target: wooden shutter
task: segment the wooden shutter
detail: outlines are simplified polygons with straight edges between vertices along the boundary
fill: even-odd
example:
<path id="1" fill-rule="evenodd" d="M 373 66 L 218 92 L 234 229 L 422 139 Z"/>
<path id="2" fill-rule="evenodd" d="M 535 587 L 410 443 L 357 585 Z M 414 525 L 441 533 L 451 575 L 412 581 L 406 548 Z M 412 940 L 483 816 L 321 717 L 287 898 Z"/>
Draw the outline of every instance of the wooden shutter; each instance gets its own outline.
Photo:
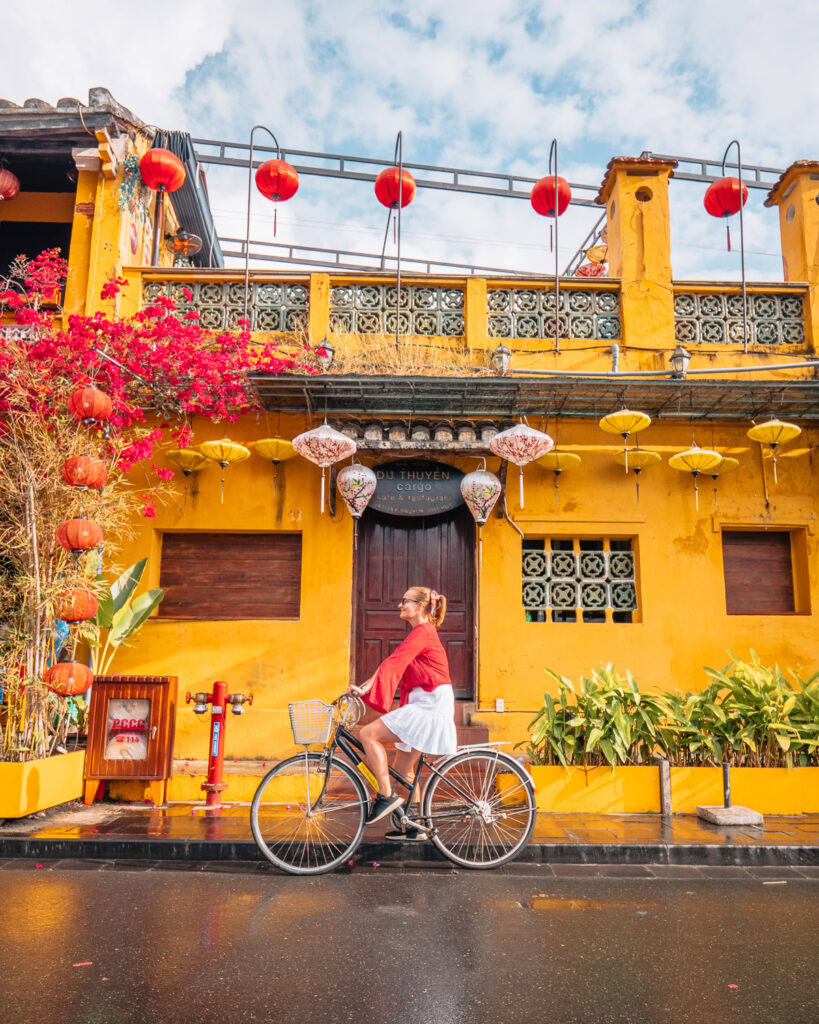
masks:
<path id="1" fill-rule="evenodd" d="M 795 609 L 790 533 L 786 531 L 723 531 L 723 560 L 726 596 L 726 609 L 728 614 L 771 615 L 793 613 Z"/>
<path id="2" fill-rule="evenodd" d="M 167 591 L 158 611 L 160 618 L 209 619 L 298 619 L 300 612 L 301 565 L 301 534 L 269 533 L 164 533 L 159 585 Z"/>

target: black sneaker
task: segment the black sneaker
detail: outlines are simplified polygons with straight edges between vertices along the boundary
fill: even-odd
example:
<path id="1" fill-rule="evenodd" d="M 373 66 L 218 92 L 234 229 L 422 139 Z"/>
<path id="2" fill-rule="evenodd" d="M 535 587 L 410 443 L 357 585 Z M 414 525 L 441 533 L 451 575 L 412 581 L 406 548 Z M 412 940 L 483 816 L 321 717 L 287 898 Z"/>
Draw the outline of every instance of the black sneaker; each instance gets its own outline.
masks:
<path id="1" fill-rule="evenodd" d="M 394 794 L 387 797 L 380 794 L 376 796 L 365 822 L 366 825 L 373 824 L 393 811 L 403 803 L 403 799 L 400 795 Z"/>
<path id="2" fill-rule="evenodd" d="M 418 842 L 425 841 L 427 836 L 423 829 L 412 822 L 408 822 L 405 832 L 400 828 L 386 832 L 384 838 L 387 840 L 398 842 Z"/>

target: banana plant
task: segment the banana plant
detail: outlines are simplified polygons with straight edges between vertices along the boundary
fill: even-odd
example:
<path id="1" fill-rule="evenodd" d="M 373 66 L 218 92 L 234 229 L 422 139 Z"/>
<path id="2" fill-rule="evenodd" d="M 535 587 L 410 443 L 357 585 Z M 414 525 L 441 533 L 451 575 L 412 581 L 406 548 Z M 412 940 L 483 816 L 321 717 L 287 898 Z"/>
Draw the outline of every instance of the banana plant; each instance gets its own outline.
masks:
<path id="1" fill-rule="evenodd" d="M 140 584 L 148 559 L 143 558 L 121 574 L 111 587 L 104 591 L 94 622 L 97 628 L 97 638 L 104 629 L 106 634 L 104 643 L 91 641 L 92 665 L 95 676 L 108 674 L 112 661 L 121 647 L 130 645 L 126 642 L 137 633 L 154 610 L 164 598 L 166 592 L 160 588 L 153 588 L 135 598 L 134 593 Z"/>

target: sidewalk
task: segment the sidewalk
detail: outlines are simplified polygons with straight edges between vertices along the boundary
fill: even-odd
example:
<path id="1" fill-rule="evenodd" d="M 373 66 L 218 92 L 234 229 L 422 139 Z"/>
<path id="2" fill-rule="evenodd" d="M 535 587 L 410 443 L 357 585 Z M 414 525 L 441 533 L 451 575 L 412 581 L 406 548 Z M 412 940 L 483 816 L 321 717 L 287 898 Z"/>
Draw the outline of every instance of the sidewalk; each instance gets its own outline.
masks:
<path id="1" fill-rule="evenodd" d="M 591 815 L 541 814 L 538 819 L 532 841 L 517 860 L 535 864 L 564 863 L 607 864 L 684 864 L 752 866 L 819 865 L 819 815 L 767 817 L 761 827 L 719 828 L 689 815 Z M 104 858 L 108 859 L 221 861 L 262 859 L 250 835 L 248 805 L 232 805 L 212 812 L 199 804 L 172 804 L 162 808 L 101 803 L 89 807 L 67 805 L 41 818 L 34 816 L 0 826 L 0 858 Z M 356 855 L 356 861 L 400 862 L 445 861 L 433 844 L 393 844 L 382 839 L 385 824 L 369 829 Z"/>

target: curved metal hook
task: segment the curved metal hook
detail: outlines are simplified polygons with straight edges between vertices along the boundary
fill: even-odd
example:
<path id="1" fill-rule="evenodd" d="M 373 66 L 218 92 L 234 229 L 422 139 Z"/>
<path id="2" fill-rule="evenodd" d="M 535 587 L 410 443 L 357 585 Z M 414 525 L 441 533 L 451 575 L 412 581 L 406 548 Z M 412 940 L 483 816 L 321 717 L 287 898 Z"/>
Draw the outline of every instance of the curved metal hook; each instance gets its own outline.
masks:
<path id="1" fill-rule="evenodd" d="M 398 168 L 399 172 L 398 187 L 398 207 L 396 211 L 389 207 L 383 240 L 380 267 L 384 269 L 386 245 L 391 218 L 395 214 L 397 218 L 397 270 L 396 293 L 396 348 L 398 348 L 400 340 L 399 319 L 400 315 L 401 257 L 401 216 L 403 192 L 403 143 L 402 138 L 403 134 L 400 129 L 397 134 L 394 152 L 394 163 Z"/>
<path id="2" fill-rule="evenodd" d="M 727 156 L 732 146 L 736 146 L 739 189 L 740 242 L 741 254 L 742 300 L 743 306 L 743 339 L 744 353 L 747 354 L 749 342 L 747 326 L 747 306 L 745 260 L 743 204 L 743 190 L 741 148 L 738 139 L 732 139 L 726 147 L 722 161 L 722 175 L 725 177 Z"/>
<path id="3" fill-rule="evenodd" d="M 245 254 L 244 297 L 244 318 L 247 319 L 248 309 L 249 265 L 250 210 L 251 206 L 254 136 L 257 129 L 267 132 L 274 142 L 276 150 L 276 158 L 281 160 L 281 149 L 277 139 L 273 132 L 264 125 L 256 124 L 251 128 L 249 143 L 248 177 L 247 194 Z"/>

